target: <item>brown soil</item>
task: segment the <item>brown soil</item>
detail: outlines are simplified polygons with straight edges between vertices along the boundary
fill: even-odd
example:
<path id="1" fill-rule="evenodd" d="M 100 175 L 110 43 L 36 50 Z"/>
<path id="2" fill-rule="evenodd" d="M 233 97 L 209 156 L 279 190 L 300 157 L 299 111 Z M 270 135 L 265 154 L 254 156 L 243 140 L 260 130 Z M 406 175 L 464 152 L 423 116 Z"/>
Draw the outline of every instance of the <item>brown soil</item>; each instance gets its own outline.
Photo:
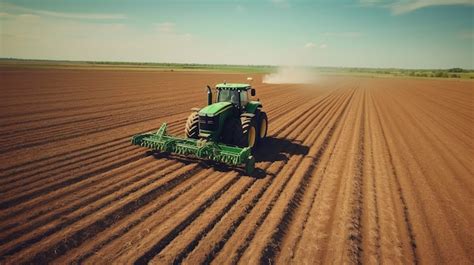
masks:
<path id="1" fill-rule="evenodd" d="M 474 181 L 473 174 L 474 90 L 473 81 L 398 79 L 329 76 L 314 85 L 266 85 L 258 75 L 253 84 L 269 118 L 269 137 L 257 150 L 257 169 L 254 176 L 246 176 L 242 171 L 206 162 L 154 154 L 129 143 L 132 135 L 157 129 L 164 122 L 168 122 L 170 134 L 181 135 L 190 108 L 205 105 L 205 85 L 224 81 L 235 82 L 245 80 L 246 75 L 202 72 L 168 72 L 0 69 L 0 263 L 14 264 L 25 263 L 152 263 L 157 264 L 180 263 L 250 264 L 263 263 L 293 264 L 372 263 L 474 264 Z"/>

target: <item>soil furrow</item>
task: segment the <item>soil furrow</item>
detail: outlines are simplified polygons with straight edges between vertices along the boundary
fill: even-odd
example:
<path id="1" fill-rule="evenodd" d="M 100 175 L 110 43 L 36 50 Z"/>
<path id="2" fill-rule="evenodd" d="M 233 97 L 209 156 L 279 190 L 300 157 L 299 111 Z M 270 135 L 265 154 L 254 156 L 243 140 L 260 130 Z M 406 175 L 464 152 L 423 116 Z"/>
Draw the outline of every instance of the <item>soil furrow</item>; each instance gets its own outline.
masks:
<path id="1" fill-rule="evenodd" d="M 100 219 L 96 220 L 92 217 L 88 225 L 74 232 L 68 237 L 51 246 L 46 250 L 36 254 L 32 260 L 36 261 L 41 260 L 45 262 L 59 256 L 69 249 L 83 242 L 95 234 L 105 229 L 116 221 L 133 212 L 144 205 L 149 203 L 155 198 L 164 192 L 174 187 L 183 181 L 189 178 L 195 173 L 198 168 L 194 166 L 182 167 L 182 172 L 176 170 L 177 176 L 163 181 L 161 185 L 151 185 L 147 186 L 148 191 L 138 195 L 135 189 L 121 196 L 125 199 L 120 204 L 118 203 L 108 211 L 104 211 L 99 215 Z M 13 247 L 5 251 L 5 257 L 25 249 L 26 247 L 43 239 L 82 219 L 91 214 L 86 212 L 78 215 L 58 225 L 53 226 L 52 228 Z M 132 193 L 136 199 L 129 198 Z M 23 259 L 27 258 L 27 255 L 23 255 Z M 26 251 L 31 252 L 31 248 Z M 94 212 L 99 209 L 93 209 Z"/>

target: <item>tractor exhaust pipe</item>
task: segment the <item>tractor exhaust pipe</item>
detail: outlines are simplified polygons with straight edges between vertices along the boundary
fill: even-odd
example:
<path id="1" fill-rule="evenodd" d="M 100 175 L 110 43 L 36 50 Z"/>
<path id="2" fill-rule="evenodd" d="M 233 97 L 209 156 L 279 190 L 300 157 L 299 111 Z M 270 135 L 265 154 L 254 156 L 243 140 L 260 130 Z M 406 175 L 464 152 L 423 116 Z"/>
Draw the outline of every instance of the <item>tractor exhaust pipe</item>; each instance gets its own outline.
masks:
<path id="1" fill-rule="evenodd" d="M 208 105 L 211 105 L 212 103 L 212 91 L 210 86 L 208 84 L 207 89 L 208 89 L 207 92 L 207 97 Z"/>

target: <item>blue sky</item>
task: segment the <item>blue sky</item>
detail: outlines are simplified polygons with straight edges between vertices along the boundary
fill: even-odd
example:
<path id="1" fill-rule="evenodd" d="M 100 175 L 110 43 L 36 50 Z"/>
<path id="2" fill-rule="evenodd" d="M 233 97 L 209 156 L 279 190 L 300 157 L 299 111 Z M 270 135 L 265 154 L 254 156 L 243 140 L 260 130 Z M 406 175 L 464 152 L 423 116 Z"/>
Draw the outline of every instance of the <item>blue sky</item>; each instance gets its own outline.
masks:
<path id="1" fill-rule="evenodd" d="M 439 68 L 460 67 L 473 69 L 474 37 L 474 6 L 472 0 L 418 0 L 298 1 L 271 0 L 265 1 L 209 1 L 93 0 L 44 0 L 40 1 L 24 0 L 0 0 L 0 57 L 79 60 L 239 64 L 301 65 L 322 66 L 424 68 Z"/>

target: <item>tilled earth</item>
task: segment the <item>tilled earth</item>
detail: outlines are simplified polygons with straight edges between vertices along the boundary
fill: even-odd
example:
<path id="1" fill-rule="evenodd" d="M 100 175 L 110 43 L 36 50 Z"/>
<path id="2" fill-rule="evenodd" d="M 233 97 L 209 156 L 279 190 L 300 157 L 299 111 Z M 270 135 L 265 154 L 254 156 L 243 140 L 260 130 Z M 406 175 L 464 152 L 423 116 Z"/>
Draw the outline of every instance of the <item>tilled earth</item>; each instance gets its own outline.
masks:
<path id="1" fill-rule="evenodd" d="M 203 72 L 116 71 L 98 70 L 54 70 L 0 69 L 0 263 L 125 263 L 250 264 L 263 263 L 296 264 L 335 263 L 440 264 L 474 264 L 474 181 L 473 174 L 474 90 L 473 81 L 324 76 L 314 85 L 272 85 L 260 83 L 261 76 L 256 76 L 253 84 L 269 118 L 269 138 L 256 150 L 257 170 L 253 176 L 247 176 L 240 170 L 210 163 L 153 153 L 129 143 L 132 135 L 157 129 L 164 121 L 169 124 L 169 134 L 183 135 L 184 123 L 192 107 L 202 107 L 206 101 L 205 86 L 223 82 L 245 82 L 247 75 Z"/>

